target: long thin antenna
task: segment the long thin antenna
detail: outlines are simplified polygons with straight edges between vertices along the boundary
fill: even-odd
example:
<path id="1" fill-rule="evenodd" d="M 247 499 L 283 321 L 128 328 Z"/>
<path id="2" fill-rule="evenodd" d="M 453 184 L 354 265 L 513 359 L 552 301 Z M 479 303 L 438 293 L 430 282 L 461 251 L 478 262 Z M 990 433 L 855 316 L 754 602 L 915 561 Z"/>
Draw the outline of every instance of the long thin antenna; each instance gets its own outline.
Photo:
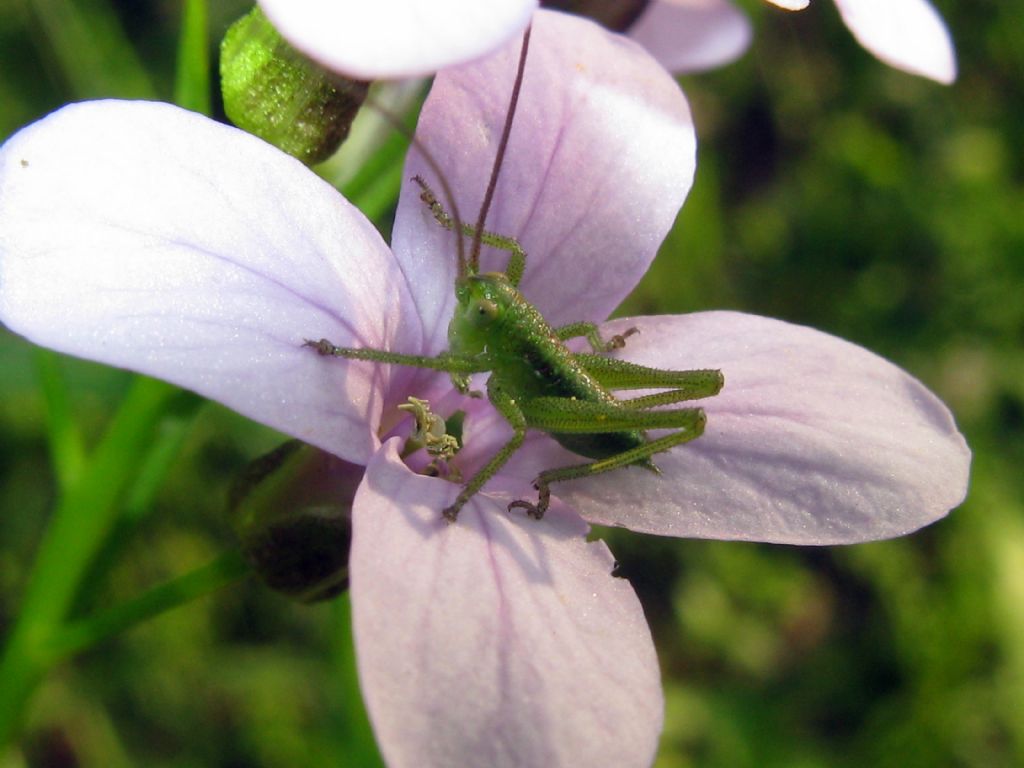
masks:
<path id="1" fill-rule="evenodd" d="M 517 71 L 511 94 L 502 135 L 499 142 L 493 167 L 477 220 L 468 265 L 471 274 L 479 273 L 479 259 L 485 222 L 492 202 L 503 160 L 508 144 L 511 130 L 523 81 L 531 31 L 531 27 L 527 27 L 523 36 Z M 460 247 L 460 266 L 462 257 Z"/>
<path id="2" fill-rule="evenodd" d="M 375 110 L 393 129 L 407 138 L 426 163 L 440 184 L 441 193 L 447 205 L 454 227 L 457 254 L 458 276 L 465 276 L 467 263 L 462 233 L 463 229 L 463 220 L 459 213 L 456 201 L 451 188 L 439 164 L 420 139 L 405 124 L 403 119 L 370 95 L 363 103 Z"/>

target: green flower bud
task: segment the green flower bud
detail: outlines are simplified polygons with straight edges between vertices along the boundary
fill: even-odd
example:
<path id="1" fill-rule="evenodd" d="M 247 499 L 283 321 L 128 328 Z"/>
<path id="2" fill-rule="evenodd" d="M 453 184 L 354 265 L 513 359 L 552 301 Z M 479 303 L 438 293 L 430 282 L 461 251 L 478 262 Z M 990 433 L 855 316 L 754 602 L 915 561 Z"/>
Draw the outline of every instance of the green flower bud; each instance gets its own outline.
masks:
<path id="1" fill-rule="evenodd" d="M 348 584 L 348 560 L 351 537 L 351 505 L 364 470 L 299 441 L 291 441 L 252 462 L 234 485 L 229 496 L 229 514 L 243 551 L 257 573 L 267 586 L 301 602 L 309 603 L 333 597 L 346 589 Z"/>
<path id="2" fill-rule="evenodd" d="M 229 28 L 221 44 L 220 75 L 225 112 L 236 126 L 260 137 L 308 165 L 323 161 L 335 151 L 347 135 L 353 119 L 366 96 L 368 83 L 329 74 L 291 48 L 280 36 L 257 6 Z"/>

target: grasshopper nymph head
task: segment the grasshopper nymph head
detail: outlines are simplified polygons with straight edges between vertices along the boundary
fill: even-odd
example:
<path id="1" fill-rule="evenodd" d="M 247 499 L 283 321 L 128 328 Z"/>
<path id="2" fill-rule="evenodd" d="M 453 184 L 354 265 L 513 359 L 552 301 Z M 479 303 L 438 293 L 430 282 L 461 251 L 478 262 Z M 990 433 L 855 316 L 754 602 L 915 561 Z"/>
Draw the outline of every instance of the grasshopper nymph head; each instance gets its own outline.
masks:
<path id="1" fill-rule="evenodd" d="M 457 304 L 448 331 L 450 350 L 459 355 L 475 355 L 484 351 L 491 343 L 500 326 L 508 304 L 508 293 L 514 290 L 504 273 L 490 272 L 477 275 L 470 275 L 459 279 L 456 285 Z"/>

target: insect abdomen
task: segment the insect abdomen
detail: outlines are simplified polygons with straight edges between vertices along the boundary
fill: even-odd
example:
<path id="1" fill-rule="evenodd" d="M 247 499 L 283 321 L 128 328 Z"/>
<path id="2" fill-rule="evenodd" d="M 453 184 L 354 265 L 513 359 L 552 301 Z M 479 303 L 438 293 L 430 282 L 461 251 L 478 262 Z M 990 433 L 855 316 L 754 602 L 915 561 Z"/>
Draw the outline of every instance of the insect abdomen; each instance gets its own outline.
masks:
<path id="1" fill-rule="evenodd" d="M 535 307 L 526 302 L 517 291 L 505 310 L 511 315 L 504 334 L 503 352 L 496 361 L 493 374 L 507 380 L 514 379 L 518 390 L 534 397 L 555 397 L 594 402 L 616 402 L 615 396 L 592 377 L 580 364 Z M 642 431 L 632 430 L 612 433 L 573 433 L 551 432 L 551 436 L 570 451 L 591 459 L 608 458 L 644 444 L 646 440 Z"/>
<path id="2" fill-rule="evenodd" d="M 640 446 L 646 442 L 643 432 L 637 431 L 629 431 L 597 434 L 550 433 L 554 439 L 567 449 L 582 456 L 597 460 L 611 457 Z"/>

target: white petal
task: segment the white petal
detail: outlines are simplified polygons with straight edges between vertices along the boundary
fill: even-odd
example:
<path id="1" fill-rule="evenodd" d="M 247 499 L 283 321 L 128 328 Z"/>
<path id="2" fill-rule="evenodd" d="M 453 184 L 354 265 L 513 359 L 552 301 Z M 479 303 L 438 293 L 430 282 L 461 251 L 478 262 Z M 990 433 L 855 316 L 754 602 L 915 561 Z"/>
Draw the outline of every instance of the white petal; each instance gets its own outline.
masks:
<path id="1" fill-rule="evenodd" d="M 891 66 L 947 84 L 952 83 L 956 77 L 956 61 L 952 42 L 947 28 L 941 17 L 927 0 L 836 0 L 836 4 L 847 26 L 859 42 L 877 57 Z"/>
<path id="2" fill-rule="evenodd" d="M 279 31 L 294 47 L 339 73 L 366 79 L 409 77 L 430 74 L 444 67 L 474 59 L 499 47 L 525 28 L 537 4 L 537 0 L 396 0 L 373 0 L 369 2 L 342 2 L 338 0 L 260 0 L 260 6 Z"/>
<path id="3" fill-rule="evenodd" d="M 794 11 L 802 10 L 808 7 L 810 0 L 769 0 L 767 1 L 785 10 Z"/>
<path id="4" fill-rule="evenodd" d="M 110 101 L 72 105 L 21 131 L 0 152 L 0 318 L 9 328 L 44 346 L 163 378 L 217 400 L 246 415 L 353 461 L 364 461 L 375 446 L 375 429 L 388 372 L 379 366 L 322 358 L 303 346 L 303 339 L 326 337 L 339 344 L 414 349 L 421 336 L 402 277 L 381 238 L 361 214 L 302 165 L 252 136 L 166 104 Z"/>
<path id="5" fill-rule="evenodd" d="M 543 766 L 549 768 L 648 766 L 653 758 L 663 715 L 658 666 L 643 612 L 629 583 L 610 575 L 614 562 L 604 543 L 586 541 L 587 525 L 557 505 L 542 522 L 505 512 L 505 503 L 478 495 L 449 526 L 439 511 L 455 497 L 456 485 L 413 474 L 399 460 L 392 440 L 371 462 L 355 500 L 350 571 L 356 645 L 362 687 L 377 737 L 389 767 L 431 768 Z"/>
<path id="6" fill-rule="evenodd" d="M 630 28 L 628 35 L 647 49 L 669 71 L 680 73 L 707 69 L 726 64 L 739 57 L 748 47 L 751 37 L 751 27 L 748 18 L 728 0 L 656 0 L 649 4 L 644 12 Z"/>

